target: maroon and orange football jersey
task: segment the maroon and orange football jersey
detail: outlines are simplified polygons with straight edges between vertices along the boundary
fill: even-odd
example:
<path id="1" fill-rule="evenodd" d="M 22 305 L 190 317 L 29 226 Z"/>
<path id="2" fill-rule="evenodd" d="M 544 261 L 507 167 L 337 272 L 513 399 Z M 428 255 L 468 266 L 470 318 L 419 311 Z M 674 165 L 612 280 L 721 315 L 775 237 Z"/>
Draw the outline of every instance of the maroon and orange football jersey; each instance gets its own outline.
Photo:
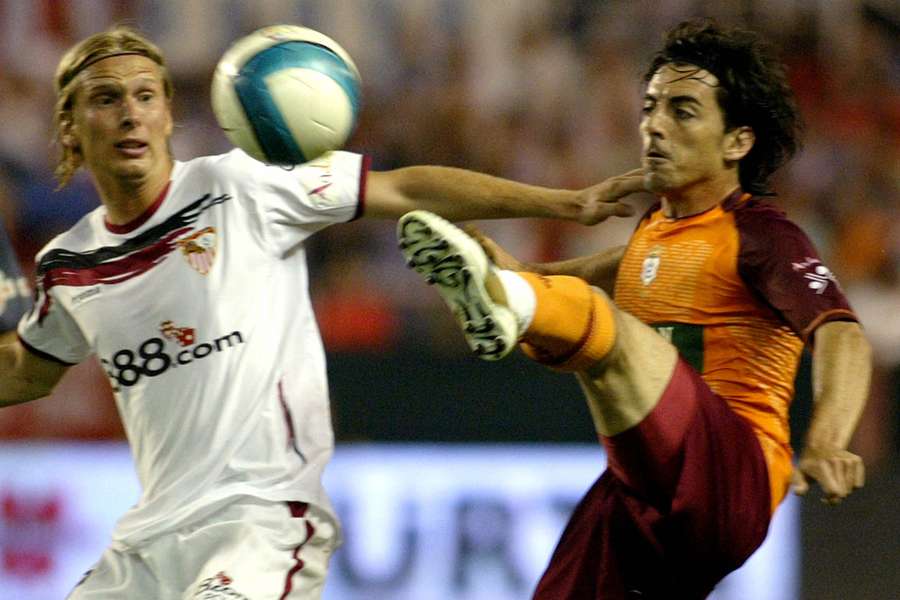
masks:
<path id="1" fill-rule="evenodd" d="M 816 327 L 830 320 L 857 320 L 832 273 L 821 261 L 809 238 L 773 204 L 738 191 L 710 210 L 684 218 L 667 218 L 658 203 L 643 217 L 629 243 L 618 272 L 615 293 L 616 305 L 658 330 L 676 346 L 683 357 L 698 370 L 711 389 L 725 399 L 734 411 L 749 421 L 759 439 L 769 467 L 773 506 L 785 496 L 791 472 L 788 411 L 794 393 L 793 385 L 802 349 Z"/>

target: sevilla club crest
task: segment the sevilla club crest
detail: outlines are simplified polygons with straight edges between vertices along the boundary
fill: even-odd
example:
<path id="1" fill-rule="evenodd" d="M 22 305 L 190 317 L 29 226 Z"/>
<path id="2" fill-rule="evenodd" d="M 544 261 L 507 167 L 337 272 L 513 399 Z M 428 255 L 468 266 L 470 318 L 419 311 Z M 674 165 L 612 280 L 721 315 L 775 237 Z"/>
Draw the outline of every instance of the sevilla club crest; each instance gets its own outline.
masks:
<path id="1" fill-rule="evenodd" d="M 190 346 L 195 342 L 196 338 L 195 328 L 186 327 L 177 327 L 172 320 L 165 320 L 160 325 L 160 332 L 168 339 L 178 343 L 182 346 Z"/>
<path id="2" fill-rule="evenodd" d="M 211 227 L 207 227 L 177 241 L 177 245 L 181 250 L 183 255 L 190 266 L 203 275 L 207 275 L 212 266 L 216 255 L 217 241 L 217 234 L 215 228 Z"/>

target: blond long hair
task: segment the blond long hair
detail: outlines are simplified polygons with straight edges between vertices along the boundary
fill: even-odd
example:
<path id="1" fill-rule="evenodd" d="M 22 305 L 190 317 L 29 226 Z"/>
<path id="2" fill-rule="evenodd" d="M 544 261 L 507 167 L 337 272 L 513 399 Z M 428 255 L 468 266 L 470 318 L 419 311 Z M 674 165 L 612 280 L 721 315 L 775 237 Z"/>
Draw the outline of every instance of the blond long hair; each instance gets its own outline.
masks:
<path id="1" fill-rule="evenodd" d="M 171 100 L 174 89 L 170 75 L 166 67 L 165 60 L 160 49 L 137 31 L 129 27 L 120 25 L 89 37 L 69 49 L 61 59 L 56 71 L 54 80 L 56 93 L 56 102 L 54 114 L 54 137 L 62 150 L 54 172 L 61 188 L 66 185 L 80 166 L 83 159 L 80 148 L 63 143 L 62 138 L 65 127 L 71 123 L 72 117 L 73 99 L 78 88 L 79 76 L 87 67 L 103 59 L 115 56 L 132 54 L 147 57 L 159 65 L 164 79 L 164 88 L 167 99 Z"/>

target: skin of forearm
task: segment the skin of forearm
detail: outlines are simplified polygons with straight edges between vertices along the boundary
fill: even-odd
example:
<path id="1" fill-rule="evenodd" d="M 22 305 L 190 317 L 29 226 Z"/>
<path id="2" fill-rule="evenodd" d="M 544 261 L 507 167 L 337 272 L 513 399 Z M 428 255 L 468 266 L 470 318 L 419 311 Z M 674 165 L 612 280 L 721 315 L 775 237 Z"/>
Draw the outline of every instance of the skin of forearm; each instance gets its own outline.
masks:
<path id="1" fill-rule="evenodd" d="M 620 246 L 593 255 L 555 262 L 532 264 L 528 265 L 535 272 L 545 275 L 567 275 L 581 278 L 590 284 L 601 289 L 609 295 L 613 296 L 616 277 L 626 246 Z"/>
<path id="2" fill-rule="evenodd" d="M 872 350 L 859 324 L 851 322 L 829 322 L 816 329 L 813 359 L 814 409 L 806 444 L 812 448 L 830 449 L 846 449 L 854 432 L 868 397 L 872 366 Z"/>
<path id="3" fill-rule="evenodd" d="M 50 393 L 63 372 L 63 368 L 50 366 L 45 369 L 36 369 L 30 370 L 23 366 L 25 362 L 24 348 L 15 341 L 11 343 L 0 344 L 0 407 L 26 402 L 46 396 Z"/>
<path id="4" fill-rule="evenodd" d="M 404 196 L 415 199 L 418 208 L 438 213 L 451 220 L 488 219 L 516 217 L 562 218 L 575 219 L 580 215 L 576 192 L 569 190 L 555 190 L 507 180 L 484 174 L 451 167 L 429 166 L 417 166 L 394 170 L 397 190 Z"/>

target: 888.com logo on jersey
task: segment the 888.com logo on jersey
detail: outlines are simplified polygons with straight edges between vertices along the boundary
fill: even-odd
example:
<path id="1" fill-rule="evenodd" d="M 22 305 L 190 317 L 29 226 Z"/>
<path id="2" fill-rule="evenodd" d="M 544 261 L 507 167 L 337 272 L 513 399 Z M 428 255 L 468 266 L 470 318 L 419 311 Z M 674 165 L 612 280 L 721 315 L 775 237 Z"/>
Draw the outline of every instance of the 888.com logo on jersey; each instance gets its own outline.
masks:
<path id="1" fill-rule="evenodd" d="M 100 361 L 113 384 L 113 388 L 116 392 L 121 387 L 131 387 L 146 377 L 152 378 L 161 375 L 171 369 L 205 359 L 213 355 L 244 343 L 243 335 L 237 330 L 209 341 L 196 343 L 197 335 L 194 328 L 177 326 L 171 321 L 163 321 L 160 325 L 160 336 L 148 338 L 133 349 L 120 349 L 108 357 L 102 357 Z"/>

